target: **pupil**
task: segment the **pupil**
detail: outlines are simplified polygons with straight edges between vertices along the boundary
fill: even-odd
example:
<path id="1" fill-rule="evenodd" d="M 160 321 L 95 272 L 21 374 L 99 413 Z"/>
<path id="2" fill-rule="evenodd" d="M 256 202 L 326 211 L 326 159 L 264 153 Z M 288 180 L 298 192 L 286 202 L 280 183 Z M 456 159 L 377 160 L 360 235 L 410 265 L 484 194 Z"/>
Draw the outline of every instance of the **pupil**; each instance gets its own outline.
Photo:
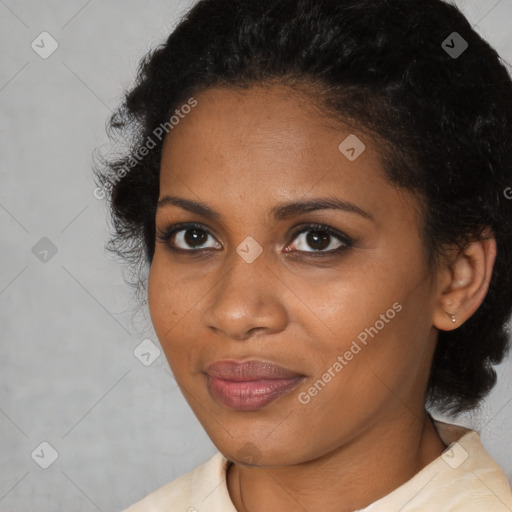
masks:
<path id="1" fill-rule="evenodd" d="M 189 228 L 185 233 L 185 239 L 186 243 L 192 246 L 196 245 L 201 245 L 205 243 L 206 233 L 202 230 L 195 228 Z"/>
<path id="2" fill-rule="evenodd" d="M 329 243 L 329 239 L 330 235 L 322 231 L 317 231 L 319 230 L 313 231 L 313 230 L 308 233 L 307 238 L 307 242 L 312 248 L 320 250 L 328 247 Z"/>

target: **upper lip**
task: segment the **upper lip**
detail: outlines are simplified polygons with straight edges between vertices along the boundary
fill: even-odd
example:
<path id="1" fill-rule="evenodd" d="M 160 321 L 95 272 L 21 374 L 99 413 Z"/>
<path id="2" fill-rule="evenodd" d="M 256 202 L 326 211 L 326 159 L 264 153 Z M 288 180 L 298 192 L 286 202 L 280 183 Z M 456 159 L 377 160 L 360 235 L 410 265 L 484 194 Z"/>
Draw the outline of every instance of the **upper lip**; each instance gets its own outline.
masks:
<path id="1" fill-rule="evenodd" d="M 298 373 L 272 362 L 263 360 L 250 360 L 241 362 L 233 360 L 220 360 L 208 365 L 205 371 L 208 375 L 225 380 L 236 381 L 240 382 L 245 381 L 253 381 L 265 379 L 290 379 L 304 376 Z"/>

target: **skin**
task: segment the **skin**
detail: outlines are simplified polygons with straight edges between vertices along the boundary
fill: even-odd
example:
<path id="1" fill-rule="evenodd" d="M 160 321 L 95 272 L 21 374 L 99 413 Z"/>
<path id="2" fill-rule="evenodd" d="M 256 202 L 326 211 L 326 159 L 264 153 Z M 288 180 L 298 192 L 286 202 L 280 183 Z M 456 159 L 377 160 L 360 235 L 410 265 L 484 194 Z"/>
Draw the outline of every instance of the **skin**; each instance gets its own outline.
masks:
<path id="1" fill-rule="evenodd" d="M 496 250 L 494 239 L 472 243 L 434 272 L 428 269 L 421 234 L 422 216 L 416 197 L 391 185 L 385 176 L 377 144 L 367 135 L 332 123 L 301 95 L 281 85 L 237 90 L 213 88 L 195 94 L 198 104 L 166 137 L 161 162 L 160 199 L 170 194 L 206 204 L 220 215 L 215 220 L 173 204 L 161 205 L 155 219 L 157 231 L 179 222 L 194 222 L 203 225 L 202 253 L 182 239 L 157 242 L 148 282 L 149 307 L 153 324 L 174 376 L 191 408 L 218 449 L 233 462 L 227 473 L 227 487 L 238 512 L 317 510 L 343 512 L 363 508 L 397 488 L 442 453 L 445 447 L 425 412 L 425 391 L 438 329 L 455 329 L 477 309 L 487 292 Z M 209 393 L 204 368 L 211 362 L 223 359 L 267 359 L 306 376 L 298 388 L 256 411 L 232 410 L 218 403 Z M 350 347 L 357 335 L 374 324 L 397 302 L 403 307 L 306 405 L 298 400 Z M 335 198 L 355 204 L 373 218 L 332 208 L 300 213 L 278 221 L 269 213 L 277 204 L 321 197 Z M 307 240 L 308 228 L 293 237 L 293 228 L 312 222 L 328 226 L 352 238 L 353 244 L 338 253 L 325 253 L 341 245 L 337 238 L 328 236 L 322 257 Z M 343 156 L 337 146 L 352 132 L 367 146 L 364 152 L 353 162 Z M 251 264 L 238 255 L 235 249 L 250 235 L 264 250 Z"/>

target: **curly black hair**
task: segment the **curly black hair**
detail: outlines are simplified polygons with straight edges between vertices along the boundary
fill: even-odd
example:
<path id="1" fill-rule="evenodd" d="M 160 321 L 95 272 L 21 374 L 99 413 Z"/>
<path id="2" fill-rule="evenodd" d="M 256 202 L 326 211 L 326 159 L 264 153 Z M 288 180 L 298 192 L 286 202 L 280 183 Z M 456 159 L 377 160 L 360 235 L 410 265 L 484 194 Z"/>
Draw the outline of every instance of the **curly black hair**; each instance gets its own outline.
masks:
<path id="1" fill-rule="evenodd" d="M 496 240 L 498 251 L 489 290 L 479 309 L 458 329 L 439 332 L 427 390 L 427 404 L 443 412 L 455 414 L 476 408 L 497 381 L 492 365 L 501 362 L 508 348 L 507 322 L 512 312 L 512 143 L 512 82 L 504 61 L 490 45 L 478 35 L 456 6 L 440 0 L 200 0 L 185 14 L 165 43 L 150 51 L 140 62 L 136 80 L 107 124 L 110 139 L 125 142 L 125 150 L 97 160 L 94 170 L 98 187 L 94 195 L 107 198 L 113 231 L 106 248 L 128 262 L 139 278 L 137 287 L 144 286 L 140 270 L 150 266 L 155 248 L 155 218 L 159 189 L 159 170 L 163 140 L 201 90 L 217 86 L 231 88 L 283 84 L 305 94 L 330 118 L 354 126 L 377 142 L 389 182 L 415 192 L 424 210 L 424 242 L 429 268 L 436 269 L 448 247 L 464 248 L 470 241 L 483 239 L 487 227 Z"/>

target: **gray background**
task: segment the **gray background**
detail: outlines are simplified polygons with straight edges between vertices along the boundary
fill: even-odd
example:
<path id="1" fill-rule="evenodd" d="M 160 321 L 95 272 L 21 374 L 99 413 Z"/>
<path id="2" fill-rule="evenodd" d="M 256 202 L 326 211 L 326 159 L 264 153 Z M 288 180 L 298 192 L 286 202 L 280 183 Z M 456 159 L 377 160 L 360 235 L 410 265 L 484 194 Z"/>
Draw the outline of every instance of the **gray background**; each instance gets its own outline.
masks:
<path id="1" fill-rule="evenodd" d="M 0 212 L 2 247 L 0 286 L 2 340 L 0 346 L 0 511 L 118 511 L 206 460 L 216 451 L 182 397 L 161 352 L 151 351 L 152 364 L 145 366 L 133 352 L 147 338 L 158 344 L 147 315 L 133 315 L 133 301 L 118 263 L 105 253 L 104 246 L 108 231 L 104 203 L 94 198 L 91 168 L 93 149 L 106 143 L 105 121 L 134 77 L 139 58 L 167 36 L 192 1 L 76 0 L 70 1 L 0 0 L 0 44 L 3 49 L 0 76 L 1 173 Z M 512 479 L 512 448 L 509 440 L 512 429 L 512 359 L 500 364 L 498 384 L 480 411 L 459 418 L 457 422 L 480 430 L 484 445 Z M 475 27 L 507 61 L 512 62 L 512 0 L 463 0 L 456 2 Z M 43 59 L 30 47 L 34 39 L 45 52 L 51 47 L 48 39 L 40 43 L 42 31 L 50 33 L 60 46 L 50 57 Z M 51 450 L 40 443 L 48 442 L 59 456 L 46 470 L 39 466 L 51 460 Z M 57 250 L 53 256 L 48 240 L 39 241 L 46 236 Z"/>

